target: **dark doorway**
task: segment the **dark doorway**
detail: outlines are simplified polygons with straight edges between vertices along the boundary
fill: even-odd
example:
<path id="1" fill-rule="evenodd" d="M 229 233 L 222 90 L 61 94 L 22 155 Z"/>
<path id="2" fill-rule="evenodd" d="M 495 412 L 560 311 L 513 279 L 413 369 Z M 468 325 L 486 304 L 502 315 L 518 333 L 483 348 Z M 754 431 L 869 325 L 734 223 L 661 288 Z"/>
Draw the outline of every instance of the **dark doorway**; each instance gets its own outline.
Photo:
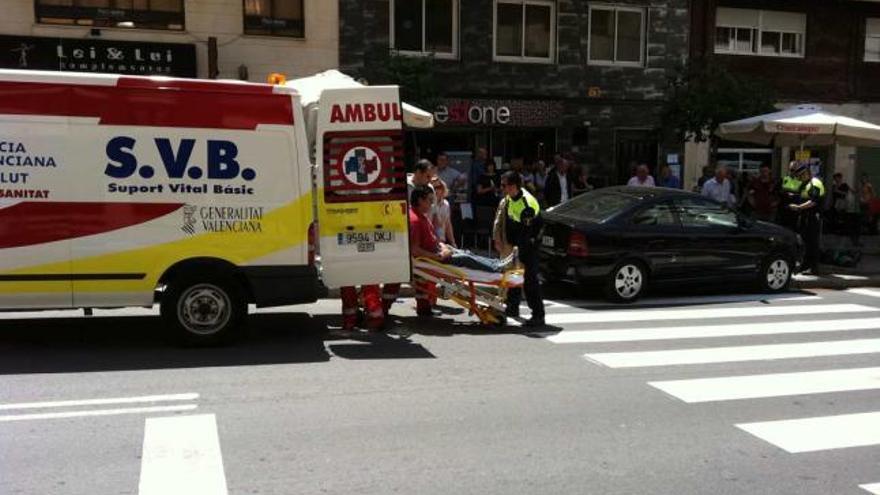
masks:
<path id="1" fill-rule="evenodd" d="M 643 130 L 615 129 L 616 164 L 618 184 L 626 184 L 633 174 L 632 163 L 648 165 L 651 175 L 656 177 L 657 173 L 658 145 L 657 130 Z"/>

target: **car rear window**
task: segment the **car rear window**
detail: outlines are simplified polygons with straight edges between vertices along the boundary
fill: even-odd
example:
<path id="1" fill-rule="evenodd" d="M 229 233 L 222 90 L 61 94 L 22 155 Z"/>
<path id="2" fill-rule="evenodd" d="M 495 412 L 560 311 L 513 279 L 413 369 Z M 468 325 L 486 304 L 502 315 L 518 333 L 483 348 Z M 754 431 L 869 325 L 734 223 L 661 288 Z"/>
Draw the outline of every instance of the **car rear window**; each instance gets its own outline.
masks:
<path id="1" fill-rule="evenodd" d="M 599 190 L 589 192 L 578 196 L 554 208 L 552 213 L 575 219 L 596 222 L 602 222 L 614 215 L 634 205 L 639 202 L 639 198 L 624 194 Z"/>

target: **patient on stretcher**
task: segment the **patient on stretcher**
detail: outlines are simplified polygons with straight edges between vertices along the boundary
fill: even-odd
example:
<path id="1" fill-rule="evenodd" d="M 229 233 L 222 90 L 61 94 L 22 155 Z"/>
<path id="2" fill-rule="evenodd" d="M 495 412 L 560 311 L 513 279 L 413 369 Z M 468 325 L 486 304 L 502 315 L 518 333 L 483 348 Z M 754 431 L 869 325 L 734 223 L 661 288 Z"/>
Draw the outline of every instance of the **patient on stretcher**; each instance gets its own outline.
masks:
<path id="1" fill-rule="evenodd" d="M 436 236 L 434 228 L 429 218 L 430 213 L 435 201 L 431 189 L 427 187 L 418 187 L 413 190 L 410 198 L 411 202 L 409 213 L 411 253 L 415 257 L 422 257 L 459 267 L 482 271 L 500 273 L 514 268 L 516 252 L 503 259 L 496 259 L 480 256 L 465 250 L 453 247 L 439 241 Z"/>

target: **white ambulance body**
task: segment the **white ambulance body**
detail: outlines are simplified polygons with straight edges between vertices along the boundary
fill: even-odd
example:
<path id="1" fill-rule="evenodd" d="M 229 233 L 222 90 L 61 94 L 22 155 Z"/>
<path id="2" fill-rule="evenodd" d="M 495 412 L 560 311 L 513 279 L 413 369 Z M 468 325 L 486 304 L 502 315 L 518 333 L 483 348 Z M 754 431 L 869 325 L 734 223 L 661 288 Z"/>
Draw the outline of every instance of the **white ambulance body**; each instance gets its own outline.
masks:
<path id="1" fill-rule="evenodd" d="M 308 133 L 299 94 L 290 87 L 232 82 L 6 70 L 0 72 L 0 310 L 149 306 L 159 301 L 164 319 L 192 342 L 212 342 L 232 337 L 246 315 L 248 303 L 264 306 L 311 302 L 320 295 L 322 276 L 327 286 L 406 281 L 409 276 L 405 178 L 403 174 L 401 105 L 396 87 L 361 87 L 328 91 L 321 95 L 314 128 Z M 309 133 L 317 137 L 317 164 L 310 161 Z M 322 252 L 320 266 L 314 262 L 316 247 Z"/>

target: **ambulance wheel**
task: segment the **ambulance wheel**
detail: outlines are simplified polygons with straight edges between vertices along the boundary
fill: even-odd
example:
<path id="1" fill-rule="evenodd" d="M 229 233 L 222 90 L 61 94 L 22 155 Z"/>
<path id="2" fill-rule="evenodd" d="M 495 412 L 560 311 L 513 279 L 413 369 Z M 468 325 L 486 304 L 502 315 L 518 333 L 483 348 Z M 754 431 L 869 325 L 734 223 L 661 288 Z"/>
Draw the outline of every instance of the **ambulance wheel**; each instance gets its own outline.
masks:
<path id="1" fill-rule="evenodd" d="M 247 301 L 241 284 L 231 277 L 183 276 L 169 283 L 162 298 L 160 308 L 162 317 L 169 330 L 173 331 L 178 340 L 185 345 L 204 346 L 228 343 L 240 336 L 247 313 Z"/>

